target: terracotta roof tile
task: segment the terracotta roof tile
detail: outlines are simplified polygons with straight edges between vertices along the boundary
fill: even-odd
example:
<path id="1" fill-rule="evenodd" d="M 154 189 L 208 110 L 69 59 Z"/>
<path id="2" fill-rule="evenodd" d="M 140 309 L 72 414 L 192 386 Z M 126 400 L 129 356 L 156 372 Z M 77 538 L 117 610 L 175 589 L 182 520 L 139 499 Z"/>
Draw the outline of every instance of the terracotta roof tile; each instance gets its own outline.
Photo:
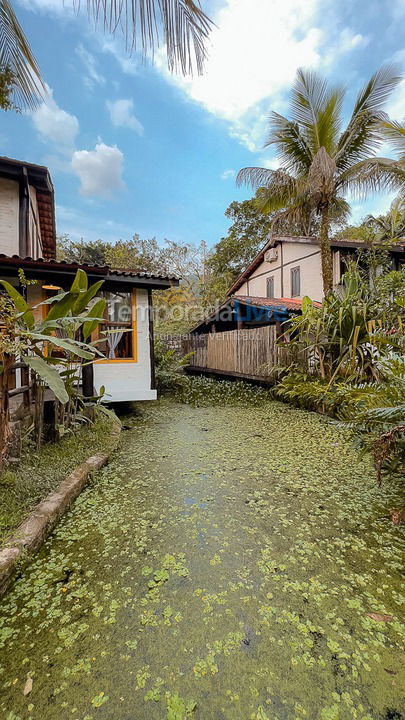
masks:
<path id="1" fill-rule="evenodd" d="M 233 300 L 237 300 L 245 304 L 250 304 L 265 307 L 284 307 L 289 310 L 301 310 L 302 299 L 296 298 L 266 298 L 254 296 L 232 295 L 230 299 Z M 313 305 L 316 307 L 321 307 L 321 303 L 313 300 Z"/>

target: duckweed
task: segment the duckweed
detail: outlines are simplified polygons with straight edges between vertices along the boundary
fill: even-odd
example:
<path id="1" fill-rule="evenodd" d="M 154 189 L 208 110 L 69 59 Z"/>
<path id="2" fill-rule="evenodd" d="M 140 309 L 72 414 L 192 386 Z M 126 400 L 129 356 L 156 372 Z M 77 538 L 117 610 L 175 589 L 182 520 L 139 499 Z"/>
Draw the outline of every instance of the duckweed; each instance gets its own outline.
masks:
<path id="1" fill-rule="evenodd" d="M 36 558 L 3 599 L 0 615 L 0 716 L 10 720 L 188 720 L 383 720 L 404 718 L 405 696 L 400 653 L 405 634 L 401 616 L 405 600 L 401 585 L 403 528 L 391 524 L 388 509 L 401 506 L 401 488 L 393 482 L 377 489 L 370 459 L 358 460 L 346 435 L 324 418 L 274 402 L 218 407 L 192 407 L 167 400 L 147 406 L 131 422 L 131 429 L 123 434 L 121 449 L 85 490 Z M 28 676 L 34 680 L 29 697 L 22 694 Z"/>

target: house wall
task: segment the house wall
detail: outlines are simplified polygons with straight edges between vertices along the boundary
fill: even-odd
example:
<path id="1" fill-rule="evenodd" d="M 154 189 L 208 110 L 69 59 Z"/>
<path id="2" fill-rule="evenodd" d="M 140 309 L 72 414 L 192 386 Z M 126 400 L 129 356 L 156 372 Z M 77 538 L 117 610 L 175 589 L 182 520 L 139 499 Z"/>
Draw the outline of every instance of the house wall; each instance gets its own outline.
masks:
<path id="1" fill-rule="evenodd" d="M 0 178 L 0 253 L 10 256 L 15 254 L 20 255 L 20 190 L 18 182 L 4 178 Z M 26 254 L 35 259 L 42 256 L 42 243 L 36 192 L 34 186 L 29 186 L 28 236 Z"/>
<path id="2" fill-rule="evenodd" d="M 137 357 L 136 361 L 122 361 L 116 360 L 109 362 L 94 362 L 94 383 L 97 393 L 103 384 L 106 389 L 107 400 L 112 402 L 146 400 L 156 399 L 157 395 L 156 390 L 151 389 L 151 373 L 150 350 L 148 305 L 148 294 L 146 289 L 136 289 L 136 311 Z"/>
<path id="3" fill-rule="evenodd" d="M 320 250 L 318 245 L 300 242 L 285 242 L 277 244 L 278 256 L 276 261 L 270 263 L 263 261 L 235 293 L 237 295 L 267 297 L 267 278 L 274 277 L 274 297 L 279 298 L 283 297 L 288 298 L 292 297 L 291 276 L 291 268 L 300 267 L 300 293 L 297 297 L 301 299 L 306 295 L 315 301 L 321 301 L 323 297 Z M 334 280 L 335 284 L 340 281 L 339 257 L 335 257 L 334 262 Z M 339 251 L 333 254 L 339 256 Z"/>
<path id="4" fill-rule="evenodd" d="M 19 185 L 16 181 L 0 178 L 0 253 L 7 255 L 19 254 Z"/>

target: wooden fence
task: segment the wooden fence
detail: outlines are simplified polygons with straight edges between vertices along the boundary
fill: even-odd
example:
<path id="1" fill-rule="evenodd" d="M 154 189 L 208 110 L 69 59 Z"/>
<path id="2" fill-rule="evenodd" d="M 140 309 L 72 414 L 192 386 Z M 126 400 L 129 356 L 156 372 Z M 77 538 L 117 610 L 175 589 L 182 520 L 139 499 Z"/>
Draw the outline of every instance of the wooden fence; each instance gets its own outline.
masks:
<path id="1" fill-rule="evenodd" d="M 199 369 L 250 378 L 264 379 L 269 376 L 271 368 L 281 363 L 285 364 L 288 360 L 288 349 L 276 344 L 276 328 L 274 324 L 260 328 L 237 330 L 209 334 L 191 335 L 183 340 L 183 354 L 193 353 L 188 362 L 189 369 Z"/>

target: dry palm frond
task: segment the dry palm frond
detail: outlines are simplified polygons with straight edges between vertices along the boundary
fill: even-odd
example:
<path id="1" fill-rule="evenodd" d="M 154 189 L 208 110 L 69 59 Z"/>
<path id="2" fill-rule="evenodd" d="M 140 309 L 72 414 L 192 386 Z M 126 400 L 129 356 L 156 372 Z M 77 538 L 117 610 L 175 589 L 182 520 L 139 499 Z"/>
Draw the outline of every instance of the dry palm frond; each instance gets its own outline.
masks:
<path id="1" fill-rule="evenodd" d="M 124 34 L 128 49 L 134 50 L 139 46 L 144 55 L 155 50 L 159 46 L 162 34 L 167 50 L 168 65 L 171 72 L 180 69 L 183 74 L 190 73 L 195 69 L 201 75 L 206 57 L 205 44 L 213 23 L 194 0 L 86 0 L 88 13 L 96 23 L 101 21 L 105 31 L 113 33 L 119 30 Z M 76 9 L 80 8 L 81 0 L 75 0 Z"/>
<path id="2" fill-rule="evenodd" d="M 13 79 L 13 94 L 16 105 L 31 108 L 35 106 L 43 93 L 44 88 L 39 68 L 31 50 L 25 35 L 9 0 L 0 0 L 0 70 L 8 69 Z"/>

